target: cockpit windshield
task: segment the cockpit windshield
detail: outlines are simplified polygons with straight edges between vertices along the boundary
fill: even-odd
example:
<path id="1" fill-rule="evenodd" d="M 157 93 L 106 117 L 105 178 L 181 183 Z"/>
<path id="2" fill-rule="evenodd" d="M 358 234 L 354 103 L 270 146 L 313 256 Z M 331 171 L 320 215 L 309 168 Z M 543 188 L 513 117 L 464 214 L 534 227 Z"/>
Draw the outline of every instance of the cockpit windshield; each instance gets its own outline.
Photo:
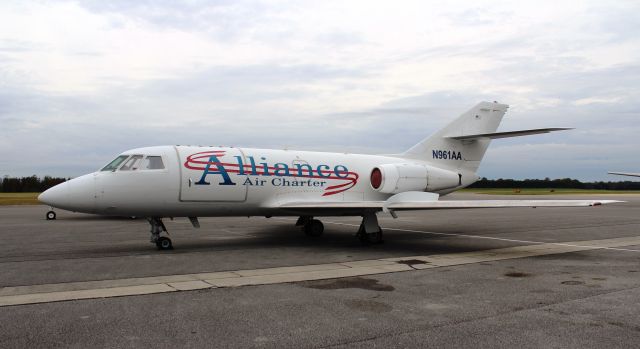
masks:
<path id="1" fill-rule="evenodd" d="M 165 166 L 162 157 L 157 155 L 120 155 L 101 170 L 102 171 L 135 171 L 164 170 Z"/>
<path id="2" fill-rule="evenodd" d="M 142 161 L 143 157 L 143 155 L 133 155 L 132 157 L 128 159 L 120 169 L 120 171 L 134 171 L 138 170 L 139 166 Z"/>
<path id="3" fill-rule="evenodd" d="M 102 171 L 114 171 L 130 156 L 126 155 L 120 155 L 101 170 Z"/>

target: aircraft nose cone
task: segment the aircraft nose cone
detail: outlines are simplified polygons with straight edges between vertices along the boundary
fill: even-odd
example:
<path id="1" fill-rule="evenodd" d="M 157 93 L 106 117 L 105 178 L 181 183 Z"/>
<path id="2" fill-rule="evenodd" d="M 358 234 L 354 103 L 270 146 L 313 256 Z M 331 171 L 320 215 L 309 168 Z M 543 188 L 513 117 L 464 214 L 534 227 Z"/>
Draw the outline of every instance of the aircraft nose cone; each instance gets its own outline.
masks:
<path id="1" fill-rule="evenodd" d="M 57 185 L 45 191 L 38 196 L 38 200 L 43 203 L 50 206 L 72 211 L 92 213 L 95 209 L 95 182 L 93 174 L 79 177 Z"/>
<path id="2" fill-rule="evenodd" d="M 49 189 L 38 195 L 37 200 L 46 205 L 53 206 L 55 206 L 56 198 L 55 199 L 56 194 L 54 194 L 54 190 L 52 190 L 56 187 L 53 187 Z"/>

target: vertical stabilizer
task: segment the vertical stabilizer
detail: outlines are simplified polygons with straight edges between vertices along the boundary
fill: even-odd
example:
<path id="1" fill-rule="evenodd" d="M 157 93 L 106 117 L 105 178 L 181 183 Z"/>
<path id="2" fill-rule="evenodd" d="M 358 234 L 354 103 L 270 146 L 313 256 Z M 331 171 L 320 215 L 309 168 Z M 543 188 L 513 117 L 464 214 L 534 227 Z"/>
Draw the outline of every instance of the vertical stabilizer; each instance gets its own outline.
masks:
<path id="1" fill-rule="evenodd" d="M 451 137 L 462 137 L 470 135 L 488 134 L 495 133 L 509 105 L 489 102 L 481 102 L 463 114 L 444 128 L 414 146 L 404 153 L 403 157 L 428 161 L 445 168 L 476 172 L 483 157 L 491 141 L 490 138 L 455 139 Z"/>

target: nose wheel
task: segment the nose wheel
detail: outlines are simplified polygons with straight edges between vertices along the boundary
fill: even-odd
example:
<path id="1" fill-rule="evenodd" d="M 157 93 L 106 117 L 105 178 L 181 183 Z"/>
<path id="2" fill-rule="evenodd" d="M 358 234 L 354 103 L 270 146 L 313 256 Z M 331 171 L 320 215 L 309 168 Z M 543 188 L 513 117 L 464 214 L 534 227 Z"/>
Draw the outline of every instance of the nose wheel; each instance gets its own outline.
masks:
<path id="1" fill-rule="evenodd" d="M 149 218 L 148 220 L 151 226 L 151 237 L 150 241 L 156 244 L 157 248 L 161 250 L 169 250 L 173 249 L 172 242 L 170 238 L 165 236 L 160 236 L 163 232 L 169 234 L 164 224 L 160 218 Z"/>
<path id="2" fill-rule="evenodd" d="M 156 246 L 161 250 L 169 250 L 173 249 L 172 242 L 170 238 L 166 237 L 159 237 L 157 241 L 156 242 Z"/>
<path id="3" fill-rule="evenodd" d="M 56 218 L 56 213 L 53 211 L 48 211 L 46 214 L 46 220 L 55 220 Z"/>

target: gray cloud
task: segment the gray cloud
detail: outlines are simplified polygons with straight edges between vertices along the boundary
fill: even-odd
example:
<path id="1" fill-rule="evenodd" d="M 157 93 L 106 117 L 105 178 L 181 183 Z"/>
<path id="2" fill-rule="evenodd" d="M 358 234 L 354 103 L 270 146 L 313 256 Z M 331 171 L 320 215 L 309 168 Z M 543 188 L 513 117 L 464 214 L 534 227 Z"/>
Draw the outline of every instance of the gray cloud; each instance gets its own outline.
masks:
<path id="1" fill-rule="evenodd" d="M 43 44 L 19 39 L 0 41 L 0 174 L 18 175 L 43 174 L 73 176 L 92 171 L 125 149 L 164 144 L 227 145 L 373 153 L 394 153 L 404 151 L 481 100 L 498 101 L 512 105 L 500 129 L 504 130 L 553 126 L 578 127 L 574 131 L 494 142 L 479 173 L 488 177 L 574 177 L 582 179 L 611 179 L 604 174 L 610 169 L 638 171 L 640 140 L 636 135 L 640 130 L 640 65 L 634 63 L 594 63 L 589 48 L 623 44 L 631 46 L 629 56 L 637 57 L 640 46 L 635 34 L 640 30 L 632 12 L 615 7 L 590 6 L 585 12 L 594 18 L 593 25 L 573 37 L 554 38 L 537 31 L 519 31 L 484 41 L 438 45 L 417 42 L 410 49 L 379 57 L 363 57 L 358 48 L 375 46 L 370 35 L 333 23 L 305 39 L 281 13 L 305 13 L 301 6 L 229 1 L 195 1 L 184 4 L 152 1 L 83 1 L 78 4 L 96 14 L 108 14 L 114 29 L 130 18 L 161 30 L 173 28 L 204 35 L 214 42 L 239 42 L 251 37 L 262 44 L 303 53 L 311 49 L 313 59 L 294 58 L 233 65 L 204 65 L 187 73 L 169 74 L 164 78 L 129 79 L 104 76 L 104 84 L 95 92 L 51 92 L 34 83 L 30 71 L 10 68 L 19 52 L 52 49 Z M 455 58 L 470 58 L 486 64 L 470 73 L 451 74 L 447 79 L 461 79 L 469 84 L 430 86 L 428 74 L 401 83 L 385 80 L 390 71 L 412 64 L 423 64 L 437 71 L 440 67 L 428 65 L 435 59 L 439 64 Z M 448 20 L 456 26 L 480 30 L 498 23 L 505 13 L 475 7 L 449 12 Z M 372 95 L 370 103 L 355 102 L 353 107 L 318 105 L 343 96 Z M 70 51 L 78 56 L 98 56 L 102 53 L 81 46 Z M 344 48 L 351 59 L 335 62 L 328 54 Z M 310 45 L 292 49 L 286 46 L 293 36 Z"/>

